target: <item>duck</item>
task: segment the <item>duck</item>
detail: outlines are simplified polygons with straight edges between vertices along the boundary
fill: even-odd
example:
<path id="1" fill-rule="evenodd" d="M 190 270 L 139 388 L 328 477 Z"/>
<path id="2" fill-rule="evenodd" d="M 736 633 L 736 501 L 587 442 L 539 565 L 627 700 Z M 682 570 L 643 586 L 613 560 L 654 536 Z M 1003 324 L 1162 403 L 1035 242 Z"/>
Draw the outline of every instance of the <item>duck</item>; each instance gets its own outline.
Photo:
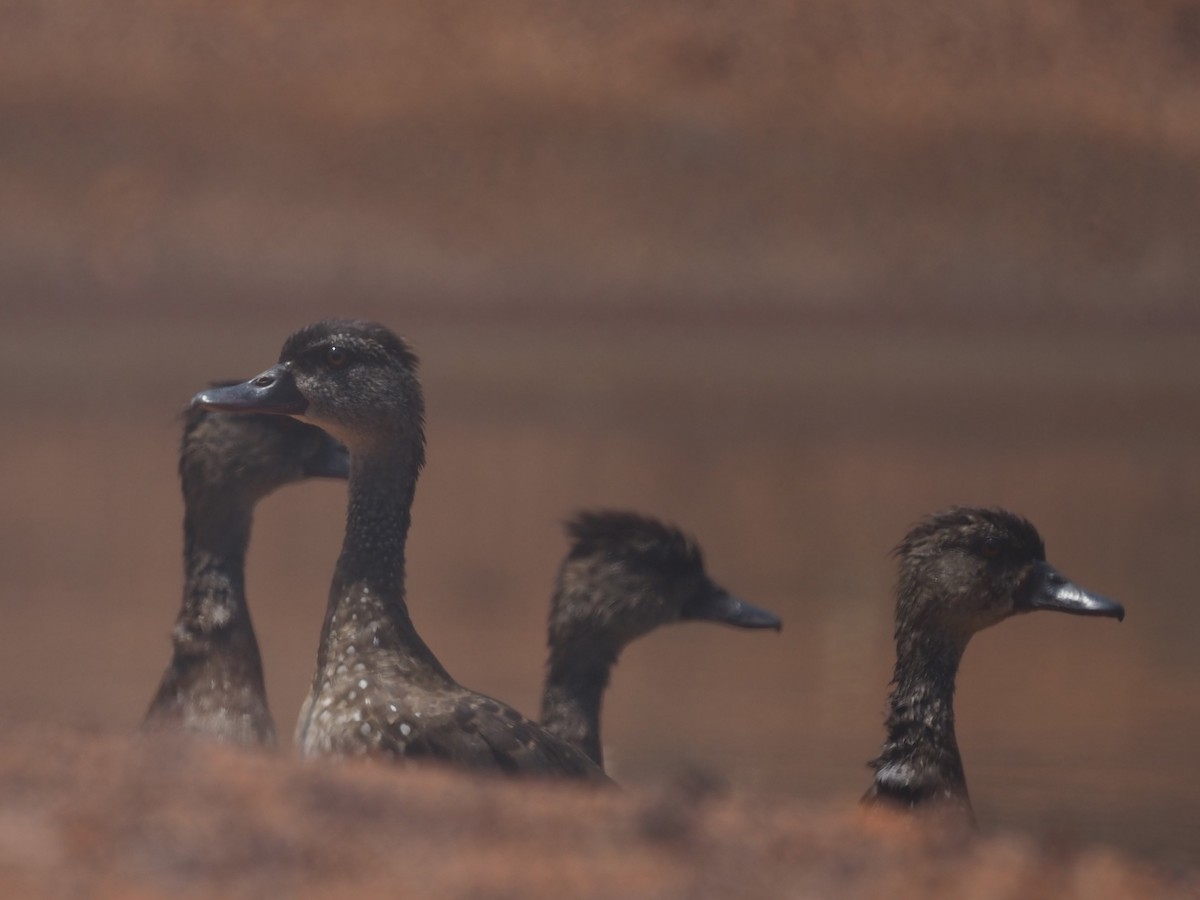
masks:
<path id="1" fill-rule="evenodd" d="M 1078 586 L 1047 562 L 1043 538 L 1028 520 L 1000 508 L 954 507 L 930 515 L 913 527 L 895 549 L 899 572 L 896 594 L 895 628 L 896 660 L 885 724 L 887 735 L 881 754 L 870 763 L 875 778 L 861 802 L 906 810 L 938 811 L 973 826 L 974 818 L 955 732 L 953 702 L 956 674 L 970 636 L 1013 616 L 1041 610 L 1124 620 L 1122 604 Z"/>
<path id="2" fill-rule="evenodd" d="M 609 782 L 601 769 L 587 756 L 504 703 L 456 683 L 419 634 L 407 609 L 405 551 L 417 481 L 425 459 L 424 402 L 416 354 L 404 340 L 379 323 L 348 319 L 325 319 L 300 329 L 285 341 L 277 364 L 244 384 L 203 391 L 193 399 L 194 406 L 227 411 L 248 411 L 291 416 L 325 430 L 350 450 L 350 468 L 345 536 L 333 576 L 312 685 L 294 735 L 300 755 L 324 757 L 371 756 L 401 761 L 430 760 L 475 771 Z"/>
<path id="3" fill-rule="evenodd" d="M 278 416 L 213 412 L 194 407 L 185 413 L 178 468 L 184 503 L 184 579 L 182 603 L 172 635 L 172 656 L 142 722 L 145 730 L 176 730 L 243 746 L 275 746 L 276 732 L 266 695 L 261 658 L 245 594 L 244 568 L 255 504 L 280 487 L 312 477 L 347 479 L 350 459 L 345 447 L 316 427 Z"/>
<path id="4" fill-rule="evenodd" d="M 600 721 L 602 699 L 617 659 L 627 644 L 665 624 L 686 621 L 710 621 L 747 629 L 782 629 L 780 618 L 731 594 L 707 575 L 701 546 L 677 527 L 648 516 L 621 510 L 584 510 L 571 517 L 564 526 L 570 545 L 556 575 L 548 620 L 548 658 L 540 719 L 543 726 L 603 767 Z"/>

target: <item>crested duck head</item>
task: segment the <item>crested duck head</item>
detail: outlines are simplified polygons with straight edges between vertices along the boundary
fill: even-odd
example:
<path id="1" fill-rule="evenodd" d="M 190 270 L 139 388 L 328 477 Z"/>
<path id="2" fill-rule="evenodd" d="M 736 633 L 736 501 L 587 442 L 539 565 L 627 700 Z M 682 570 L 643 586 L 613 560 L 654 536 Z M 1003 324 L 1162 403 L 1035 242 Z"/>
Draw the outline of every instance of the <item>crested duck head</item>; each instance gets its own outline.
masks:
<path id="1" fill-rule="evenodd" d="M 956 673 L 964 650 L 972 635 L 1010 617 L 1040 610 L 1056 611 L 1075 615 L 1124 619 L 1124 609 L 1119 603 L 1077 585 L 1048 563 L 1042 538 L 1028 520 L 1002 509 L 956 507 L 932 515 L 915 526 L 894 550 L 899 564 L 895 626 L 897 657 L 886 725 L 888 733 L 881 755 L 871 763 L 876 775 L 864 802 L 885 802 L 907 808 L 938 806 L 956 808 L 971 817 L 970 804 L 954 729 L 953 701 Z"/>

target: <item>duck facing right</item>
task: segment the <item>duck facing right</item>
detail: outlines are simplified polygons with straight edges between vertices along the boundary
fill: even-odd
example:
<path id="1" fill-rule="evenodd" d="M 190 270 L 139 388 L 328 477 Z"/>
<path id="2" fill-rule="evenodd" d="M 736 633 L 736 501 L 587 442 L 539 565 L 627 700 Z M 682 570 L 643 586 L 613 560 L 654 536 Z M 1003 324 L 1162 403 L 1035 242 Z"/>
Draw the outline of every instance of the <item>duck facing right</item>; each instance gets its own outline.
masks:
<path id="1" fill-rule="evenodd" d="M 899 563 L 895 627 L 897 656 L 885 725 L 887 734 L 881 754 L 870 764 L 875 773 L 873 784 L 863 798 L 864 805 L 884 804 L 898 808 L 951 810 L 974 823 L 962 762 L 955 738 L 953 703 L 956 673 L 970 636 L 1015 615 L 1041 610 L 1124 619 L 1123 605 L 1074 584 L 1046 561 L 1043 540 L 1032 523 L 1003 509 L 956 507 L 930 515 L 914 527 L 894 550 Z"/>
<path id="2" fill-rule="evenodd" d="M 548 632 L 549 653 L 541 716 L 543 726 L 603 766 L 600 721 L 602 700 L 618 657 L 629 643 L 670 622 L 708 621 L 745 629 L 782 630 L 780 618 L 731 594 L 707 574 L 700 545 L 674 526 L 632 512 L 612 510 L 581 511 L 565 525 L 571 546 L 558 572 L 551 601 Z"/>

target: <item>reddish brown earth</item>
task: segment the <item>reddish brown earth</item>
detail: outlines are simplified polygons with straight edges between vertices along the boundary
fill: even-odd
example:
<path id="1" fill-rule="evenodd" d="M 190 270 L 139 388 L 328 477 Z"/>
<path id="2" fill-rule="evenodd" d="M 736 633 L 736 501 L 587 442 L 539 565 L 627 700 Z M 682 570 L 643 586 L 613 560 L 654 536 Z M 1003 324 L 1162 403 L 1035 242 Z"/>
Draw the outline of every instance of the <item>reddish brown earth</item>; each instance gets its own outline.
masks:
<path id="1" fill-rule="evenodd" d="M 1105 849 L 1036 844 L 1020 837 L 973 838 L 899 817 L 827 811 L 762 795 L 731 792 L 697 774 L 651 790 L 621 791 L 491 779 L 433 768 L 401 768 L 364 764 L 321 765 L 164 738 L 136 738 L 8 724 L 0 755 L 0 873 L 6 897 L 81 896 L 97 898 L 319 896 L 416 896 L 436 898 L 611 897 L 631 898 L 930 897 L 1048 898 L 1185 898 L 1200 890 L 1196 875 L 1158 872 Z"/>

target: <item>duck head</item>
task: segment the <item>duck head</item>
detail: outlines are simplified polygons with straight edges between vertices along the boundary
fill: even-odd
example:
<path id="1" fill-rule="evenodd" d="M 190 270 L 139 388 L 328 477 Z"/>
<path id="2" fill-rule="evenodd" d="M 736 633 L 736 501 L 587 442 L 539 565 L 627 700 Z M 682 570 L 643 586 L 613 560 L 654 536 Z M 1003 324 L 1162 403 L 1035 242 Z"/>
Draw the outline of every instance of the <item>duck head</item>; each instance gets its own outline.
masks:
<path id="1" fill-rule="evenodd" d="M 199 502 L 213 496 L 253 503 L 280 487 L 310 477 L 348 478 L 350 458 L 345 447 L 320 429 L 283 417 L 268 415 L 233 415 L 194 407 L 186 413 L 179 468 L 184 491 Z"/>
<path id="2" fill-rule="evenodd" d="M 1044 543 L 1031 522 L 1001 509 L 954 508 L 932 515 L 913 528 L 896 549 L 900 570 L 896 627 L 898 636 L 936 631 L 951 637 L 961 648 L 972 634 L 1012 616 L 1037 610 L 1051 610 L 1077 615 L 1124 618 L 1124 609 L 1119 603 L 1076 585 L 1046 561 Z"/>
<path id="3" fill-rule="evenodd" d="M 396 438 L 398 432 L 421 436 L 425 406 L 417 374 L 417 358 L 405 342 L 383 326 L 372 322 L 329 318 L 300 329 L 285 342 L 277 364 L 244 384 L 212 389 L 197 394 L 192 405 L 209 409 L 257 412 L 291 416 L 324 429 L 354 451 Z"/>
<path id="4" fill-rule="evenodd" d="M 560 569 L 550 616 L 551 643 L 601 639 L 616 649 L 666 623 L 687 620 L 707 620 L 747 629 L 782 628 L 779 618 L 730 594 L 706 574 L 701 548 L 679 530 L 653 519 L 626 512 L 594 511 L 577 514 L 565 527 L 572 544 Z"/>

